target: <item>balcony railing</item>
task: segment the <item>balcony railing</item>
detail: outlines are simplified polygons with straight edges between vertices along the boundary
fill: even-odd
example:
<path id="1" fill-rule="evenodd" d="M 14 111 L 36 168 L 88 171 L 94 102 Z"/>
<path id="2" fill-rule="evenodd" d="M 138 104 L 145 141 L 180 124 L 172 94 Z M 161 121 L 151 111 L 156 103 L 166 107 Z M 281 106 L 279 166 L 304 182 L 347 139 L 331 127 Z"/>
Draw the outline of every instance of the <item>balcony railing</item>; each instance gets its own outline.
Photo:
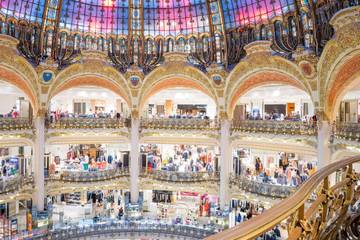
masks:
<path id="1" fill-rule="evenodd" d="M 25 130 L 32 129 L 32 125 L 30 119 L 26 118 L 0 118 L 0 131 L 4 131 L 19 130 Z"/>
<path id="2" fill-rule="evenodd" d="M 92 182 L 108 180 L 115 179 L 121 177 L 129 176 L 129 172 L 128 169 L 108 169 L 110 170 L 88 171 L 78 171 L 64 170 L 57 174 L 50 174 L 48 180 L 62 181 L 71 182 Z"/>
<path id="3" fill-rule="evenodd" d="M 152 221 L 148 222 L 145 221 L 141 222 L 127 222 L 107 221 L 82 227 L 75 225 L 62 229 L 56 228 L 50 233 L 51 239 L 65 240 L 72 239 L 77 239 L 82 238 L 88 236 L 99 236 L 110 235 L 115 238 L 116 235 L 121 236 L 134 236 L 134 234 L 140 234 L 153 235 L 163 234 L 194 239 L 201 239 L 214 233 L 214 230 L 210 228 L 204 228 L 200 226 L 196 226 L 175 224 L 169 224 Z"/>
<path id="4" fill-rule="evenodd" d="M 188 183 L 192 182 L 213 181 L 219 181 L 220 176 L 219 172 L 180 172 L 170 171 L 154 170 L 150 172 L 146 172 L 144 169 L 140 177 L 146 178 L 150 178 L 156 180 L 172 182 L 188 182 Z"/>
<path id="5" fill-rule="evenodd" d="M 33 182 L 33 177 L 31 176 L 26 177 L 19 175 L 12 177 L 5 179 L 7 180 L 2 179 L 0 182 L 0 194 L 11 192 L 19 190 L 23 187 L 29 184 L 32 184 Z"/>
<path id="6" fill-rule="evenodd" d="M 157 129 L 188 130 L 214 130 L 218 129 L 219 125 L 218 124 L 215 120 L 206 119 L 192 118 L 155 118 L 151 119 L 142 119 L 141 122 L 141 128 L 144 129 Z"/>
<path id="7" fill-rule="evenodd" d="M 296 187 L 291 186 L 274 184 L 266 183 L 258 181 L 251 180 L 245 177 L 241 176 L 231 176 L 230 181 L 233 187 L 234 186 L 238 186 L 239 188 L 244 190 L 250 192 L 261 195 L 274 197 L 281 198 L 285 198 L 289 196 L 294 192 L 296 191 Z"/>
<path id="8" fill-rule="evenodd" d="M 359 183 L 358 185 L 360 175 L 354 171 L 353 164 L 360 162 L 360 156 L 343 159 L 327 166 L 317 172 L 313 175 L 304 183 L 299 188 L 296 192 L 259 216 L 251 219 L 233 228 L 206 238 L 207 240 L 228 239 L 226 240 L 239 239 L 253 239 L 263 236 L 280 224 L 286 227 L 284 232 L 289 236 L 281 236 L 282 239 L 352 239 L 347 237 L 351 234 L 352 229 L 348 229 L 352 226 L 351 215 L 355 209 L 359 210 L 358 205 L 360 190 Z M 341 172 L 338 183 L 331 184 L 330 180 L 336 172 Z M 341 234 L 341 238 L 337 238 L 336 234 Z M 358 230 L 356 234 L 360 234 Z M 258 239 L 265 239 L 264 237 Z M 358 228 L 358 222 L 356 226 Z"/>
<path id="9" fill-rule="evenodd" d="M 360 141 L 360 123 L 337 123 L 335 129 L 335 136 L 336 138 L 341 139 L 353 141 Z"/>
<path id="10" fill-rule="evenodd" d="M 58 129 L 77 129 L 81 128 L 86 129 L 100 129 L 98 128 L 107 129 L 114 129 L 123 128 L 128 126 L 128 119 L 105 118 L 104 118 L 62 118 L 58 120 L 53 122 L 49 122 L 48 125 L 49 128 Z"/>
<path id="11" fill-rule="evenodd" d="M 301 121 L 297 122 L 293 121 L 285 121 L 263 120 L 245 120 L 241 121 L 234 121 L 232 125 L 232 131 L 237 132 L 261 133 L 276 134 L 300 135 L 315 135 L 317 131 L 317 127 L 311 124 L 302 122 Z"/>

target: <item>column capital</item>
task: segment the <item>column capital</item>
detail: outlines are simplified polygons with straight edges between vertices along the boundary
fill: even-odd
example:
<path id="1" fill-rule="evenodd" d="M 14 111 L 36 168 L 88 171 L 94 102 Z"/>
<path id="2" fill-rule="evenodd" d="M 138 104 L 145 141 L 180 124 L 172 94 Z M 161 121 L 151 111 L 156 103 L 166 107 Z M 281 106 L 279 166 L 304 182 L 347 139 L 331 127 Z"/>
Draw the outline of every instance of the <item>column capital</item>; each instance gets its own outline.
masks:
<path id="1" fill-rule="evenodd" d="M 35 115 L 35 117 L 44 118 L 46 117 L 47 111 L 45 108 L 39 108 Z"/>
<path id="2" fill-rule="evenodd" d="M 226 111 L 220 111 L 219 114 L 219 120 L 221 121 L 230 120 L 228 115 Z"/>
<path id="3" fill-rule="evenodd" d="M 138 109 L 132 109 L 131 114 L 131 118 L 134 119 L 139 119 L 139 113 Z"/>

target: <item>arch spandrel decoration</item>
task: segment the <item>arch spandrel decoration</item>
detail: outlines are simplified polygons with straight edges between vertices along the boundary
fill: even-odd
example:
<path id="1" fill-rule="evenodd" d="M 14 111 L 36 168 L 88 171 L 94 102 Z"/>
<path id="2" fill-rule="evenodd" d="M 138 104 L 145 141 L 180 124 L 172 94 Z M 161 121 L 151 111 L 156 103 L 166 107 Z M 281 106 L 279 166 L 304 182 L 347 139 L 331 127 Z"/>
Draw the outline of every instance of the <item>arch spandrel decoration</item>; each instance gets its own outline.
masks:
<path id="1" fill-rule="evenodd" d="M 56 77 L 50 87 L 48 94 L 48 99 L 47 103 L 48 105 L 51 99 L 57 94 L 62 91 L 73 87 L 89 85 L 92 86 L 96 86 L 105 88 L 114 92 L 123 98 L 127 102 L 128 106 L 131 106 L 132 99 L 131 98 L 130 90 L 128 86 L 124 77 L 115 69 L 113 67 L 104 65 L 102 61 L 92 61 L 92 62 L 80 64 L 75 64 L 68 67 L 61 71 Z"/>
<path id="2" fill-rule="evenodd" d="M 357 58 L 360 54 L 360 6 L 357 6 L 341 11 L 334 16 L 330 23 L 334 26 L 336 32 L 333 39 L 327 42 L 318 64 L 318 72 L 319 74 L 318 81 L 320 88 L 320 106 L 324 109 L 327 116 L 333 118 L 335 106 L 337 100 L 343 93 L 345 86 L 350 84 L 354 77 L 353 77 L 356 72 L 360 71 L 359 63 Z"/>
<path id="3" fill-rule="evenodd" d="M 26 94 L 33 108 L 35 114 L 39 108 L 39 83 L 37 74 L 35 70 L 32 66 L 26 59 L 21 56 L 17 54 L 16 48 L 18 41 L 12 37 L 4 35 L 0 35 L 0 80 L 2 80 L 17 87 Z"/>
<path id="4" fill-rule="evenodd" d="M 257 53 L 246 58 L 237 65 L 229 75 L 226 81 L 225 92 L 225 99 L 228 116 L 232 116 L 234 108 L 238 99 L 244 94 L 251 89 L 259 86 L 276 83 L 279 84 L 285 84 L 294 86 L 303 90 L 313 99 L 312 92 L 314 90 L 311 83 L 312 79 L 306 79 L 297 65 L 281 57 L 276 56 L 272 56 L 265 52 L 261 53 Z"/>
<path id="5" fill-rule="evenodd" d="M 148 97 L 159 91 L 167 88 L 176 87 L 187 87 L 199 90 L 203 92 L 213 99 L 217 104 L 217 94 L 215 90 L 212 86 L 211 81 L 206 75 L 199 70 L 194 67 L 187 65 L 185 62 L 178 61 L 174 62 L 169 62 L 164 65 L 157 68 L 147 76 L 144 80 L 138 95 L 140 109 L 144 104 Z"/>

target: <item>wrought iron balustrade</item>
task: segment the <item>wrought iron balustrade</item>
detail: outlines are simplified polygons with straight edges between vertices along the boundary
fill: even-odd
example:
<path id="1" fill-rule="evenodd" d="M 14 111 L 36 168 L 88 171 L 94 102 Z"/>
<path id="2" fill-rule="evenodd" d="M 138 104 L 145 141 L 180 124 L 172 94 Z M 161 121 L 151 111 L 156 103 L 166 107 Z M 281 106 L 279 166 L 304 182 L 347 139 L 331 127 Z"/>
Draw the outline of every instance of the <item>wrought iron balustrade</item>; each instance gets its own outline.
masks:
<path id="1" fill-rule="evenodd" d="M 32 176 L 28 176 L 26 177 L 19 175 L 16 176 L 7 178 L 0 181 L 0 194 L 6 193 L 19 190 L 23 187 L 33 183 L 34 181 Z"/>
<path id="2" fill-rule="evenodd" d="M 334 133 L 336 138 L 341 139 L 355 141 L 360 141 L 360 123 L 336 123 Z"/>
<path id="3" fill-rule="evenodd" d="M 289 236 L 281 236 L 281 239 L 351 239 L 359 239 L 360 235 L 359 226 L 359 222 L 350 222 L 354 220 L 353 216 L 360 213 L 360 206 L 359 202 L 360 190 L 359 181 L 360 177 L 359 172 L 354 171 L 354 164 L 360 163 L 360 156 L 344 159 L 328 165 L 317 172 L 313 175 L 297 189 L 297 191 L 260 215 L 225 231 L 206 238 L 208 240 L 225 239 L 229 240 L 236 239 L 265 239 L 263 234 L 267 234 L 280 224 L 285 227 L 283 233 Z M 333 177 L 338 171 L 338 176 L 337 180 L 331 181 Z M 342 238 L 337 238 L 340 234 Z"/>
<path id="4" fill-rule="evenodd" d="M 304 123 L 300 121 L 285 121 L 263 120 L 245 120 L 241 121 L 234 121 L 232 125 L 232 131 L 235 132 L 263 133 L 274 134 L 279 134 L 300 135 L 315 135 L 317 132 L 317 127 L 313 125 L 308 123 Z"/>
<path id="5" fill-rule="evenodd" d="M 60 118 L 59 120 L 51 122 L 48 123 L 48 127 L 54 129 L 94 129 L 98 128 L 107 129 L 115 129 L 122 128 L 126 127 L 128 123 L 127 119 L 105 118 Z"/>
<path id="6" fill-rule="evenodd" d="M 218 172 L 180 172 L 172 171 L 156 170 L 148 171 L 144 168 L 142 174 L 141 172 L 141 177 L 145 178 L 149 178 L 162 181 L 175 182 L 192 182 L 211 181 L 219 181 L 220 177 L 220 173 Z"/>
<path id="7" fill-rule="evenodd" d="M 151 119 L 142 119 L 141 122 L 141 128 L 144 129 L 164 129 L 189 130 L 215 130 L 219 129 L 219 125 L 218 125 L 217 121 L 208 119 L 190 118 L 155 118 Z"/>
<path id="8" fill-rule="evenodd" d="M 109 169 L 109 170 L 87 171 L 74 171 L 64 170 L 60 172 L 57 174 L 50 174 L 48 178 L 48 181 L 57 181 L 78 182 L 89 182 L 102 181 L 114 179 L 121 177 L 125 177 L 130 175 L 128 169 Z"/>
<path id="9" fill-rule="evenodd" d="M 95 236 L 99 235 L 103 236 L 109 234 L 112 236 L 120 235 L 125 236 L 124 235 L 145 234 L 162 234 L 185 237 L 193 239 L 201 239 L 214 233 L 214 230 L 209 228 L 204 228 L 200 226 L 173 224 L 160 223 L 152 221 L 148 223 L 145 221 L 143 222 L 105 222 L 82 227 L 76 225 L 70 226 L 64 229 L 53 229 L 50 233 L 51 238 L 60 240 L 65 239 L 76 239 L 88 236 Z"/>
<path id="10" fill-rule="evenodd" d="M 26 118 L 0 118 L 0 130 L 3 131 L 23 130 L 27 130 L 32 129 L 32 125 L 30 119 Z"/>
<path id="11" fill-rule="evenodd" d="M 251 180 L 243 176 L 231 176 L 230 180 L 231 186 L 237 186 L 241 189 L 245 191 L 261 195 L 280 198 L 285 198 L 289 196 L 294 192 L 296 191 L 296 187 L 292 186 L 283 185 L 267 183 L 262 182 L 253 180 Z"/>

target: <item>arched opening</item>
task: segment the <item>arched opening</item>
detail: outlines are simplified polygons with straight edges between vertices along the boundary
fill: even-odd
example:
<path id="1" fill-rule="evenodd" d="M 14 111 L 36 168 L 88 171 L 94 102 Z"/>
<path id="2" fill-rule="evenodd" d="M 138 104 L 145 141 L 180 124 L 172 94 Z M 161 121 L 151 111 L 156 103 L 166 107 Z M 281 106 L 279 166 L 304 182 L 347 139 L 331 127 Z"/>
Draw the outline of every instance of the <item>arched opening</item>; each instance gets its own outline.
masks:
<path id="1" fill-rule="evenodd" d="M 165 89 L 161 89 L 149 96 L 144 106 L 143 111 L 143 116 L 151 118 L 207 118 L 214 119 L 216 115 L 216 104 L 214 100 L 202 91 L 195 89 L 183 87 L 172 87 Z"/>
<path id="2" fill-rule="evenodd" d="M 51 98 L 49 109 L 51 120 L 53 122 L 65 118 L 92 119 L 105 119 L 126 118 L 129 114 L 129 106 L 125 100 L 115 92 L 103 87 L 104 88 L 87 85 L 82 86 L 77 86 L 63 90 Z"/>
<path id="3" fill-rule="evenodd" d="M 191 101 L 196 104 L 197 100 L 199 104 L 204 104 L 208 106 L 212 117 L 214 105 L 216 105 L 216 98 L 208 87 L 204 83 L 187 78 L 177 77 L 172 78 L 166 78 L 155 82 L 144 89 L 143 90 L 140 97 L 140 111 L 143 116 L 147 116 L 148 107 L 150 97 L 154 100 L 156 99 L 155 95 L 159 94 L 160 97 L 163 90 L 167 95 L 167 96 L 173 103 L 175 99 L 173 99 L 177 91 L 175 90 L 179 90 L 182 94 L 177 94 L 178 98 L 177 101 L 189 102 L 190 95 L 185 93 L 189 91 L 198 95 L 205 99 L 192 99 L 196 101 Z M 173 111 L 169 111 L 176 115 L 177 106 L 173 106 Z M 165 114 L 167 118 L 172 114 Z M 167 93 L 166 91 L 171 91 Z M 159 115 L 164 115 L 163 113 Z"/>
<path id="4" fill-rule="evenodd" d="M 250 89 L 239 98 L 234 109 L 233 118 L 235 121 L 248 120 L 277 120 L 305 121 L 311 117 L 314 113 L 314 107 L 310 97 L 306 92 L 294 86 L 282 84 L 267 84 Z"/>
<path id="5" fill-rule="evenodd" d="M 48 97 L 48 104 L 52 98 L 63 91 L 74 88 L 89 87 L 98 88 L 104 90 L 109 91 L 113 93 L 117 96 L 125 101 L 128 106 L 130 106 L 130 98 L 127 91 L 119 82 L 105 77 L 101 77 L 94 75 L 90 75 L 84 74 L 84 75 L 66 79 L 57 79 L 53 86 L 50 90 Z"/>
<path id="6" fill-rule="evenodd" d="M 0 104 L 0 116 L 3 120 L 6 119 L 20 119 L 28 121 L 32 119 L 33 113 L 33 107 L 28 95 L 21 90 L 15 86 L 9 83 L 0 80 L 0 97 L 4 100 L 2 104 Z"/>
<path id="7" fill-rule="evenodd" d="M 234 85 L 233 90 L 229 93 L 228 104 L 228 115 L 233 116 L 235 109 L 236 105 L 238 104 L 239 98 L 243 96 L 250 91 L 259 87 L 270 85 L 284 86 L 283 85 L 295 88 L 302 91 L 311 99 L 311 97 L 308 92 L 306 88 L 302 82 L 282 72 L 270 71 L 261 71 L 250 75 L 239 81 L 239 83 Z"/>
<path id="8" fill-rule="evenodd" d="M 342 122 L 358 122 L 357 111 L 358 113 L 356 101 L 359 97 L 359 92 L 358 94 L 360 79 L 360 54 L 355 54 L 342 61 L 344 62 L 336 68 L 328 86 L 326 94 L 326 101 L 325 105 L 328 116 L 331 120 L 336 120 Z"/>

